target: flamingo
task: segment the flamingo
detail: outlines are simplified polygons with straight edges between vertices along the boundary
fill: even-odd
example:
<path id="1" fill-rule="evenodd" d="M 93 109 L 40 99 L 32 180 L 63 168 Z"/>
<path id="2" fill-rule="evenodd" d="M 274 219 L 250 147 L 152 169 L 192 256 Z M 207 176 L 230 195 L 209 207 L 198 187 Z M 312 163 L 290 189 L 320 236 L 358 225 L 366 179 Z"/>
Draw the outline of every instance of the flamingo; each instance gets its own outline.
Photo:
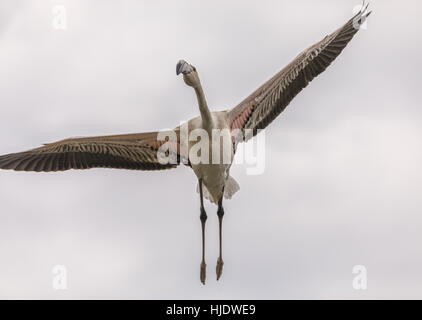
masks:
<path id="1" fill-rule="evenodd" d="M 200 217 L 202 233 L 202 258 L 200 266 L 200 281 L 205 285 L 206 275 L 205 250 L 205 227 L 207 216 L 204 206 L 204 197 L 217 205 L 217 213 L 219 224 L 219 256 L 217 260 L 216 271 L 217 281 L 221 277 L 223 269 L 222 242 L 223 198 L 229 199 L 240 189 L 237 183 L 230 175 L 230 169 L 237 144 L 250 138 L 266 127 L 281 113 L 297 94 L 332 63 L 352 39 L 371 12 L 367 12 L 368 5 L 364 3 L 360 11 L 341 27 L 318 42 L 304 50 L 289 64 L 261 86 L 234 108 L 223 111 L 210 111 L 199 76 L 197 68 L 182 59 L 177 63 L 176 70 L 177 75 L 183 74 L 184 83 L 194 89 L 199 107 L 200 115 L 187 122 L 189 133 L 199 128 L 211 136 L 213 130 L 221 131 L 223 146 L 218 146 L 213 142 L 208 146 L 209 156 L 219 148 L 229 150 L 229 160 L 223 163 L 194 162 L 189 151 L 195 146 L 190 140 L 187 144 L 188 154 L 181 152 L 182 140 L 180 127 L 176 127 L 172 132 L 168 132 L 169 136 L 173 133 L 176 138 L 170 151 L 178 158 L 176 162 L 163 163 L 159 158 L 159 150 L 167 141 L 158 138 L 163 132 L 153 132 L 77 138 L 70 138 L 46 144 L 34 149 L 0 156 L 0 168 L 21 171 L 47 172 L 74 169 L 107 168 L 142 170 L 163 170 L 175 168 L 182 163 L 191 167 L 198 179 L 198 189 L 200 200 Z M 253 133 L 248 136 L 243 133 L 250 129 Z"/>

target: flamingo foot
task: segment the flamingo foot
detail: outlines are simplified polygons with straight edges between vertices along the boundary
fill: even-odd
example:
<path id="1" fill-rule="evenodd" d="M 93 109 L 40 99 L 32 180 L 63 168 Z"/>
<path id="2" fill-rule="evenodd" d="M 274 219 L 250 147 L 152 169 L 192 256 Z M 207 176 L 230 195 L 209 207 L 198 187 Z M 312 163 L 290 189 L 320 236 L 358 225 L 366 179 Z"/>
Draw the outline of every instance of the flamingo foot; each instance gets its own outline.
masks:
<path id="1" fill-rule="evenodd" d="M 206 266 L 205 262 L 202 262 L 200 268 L 200 280 L 203 285 L 205 285 L 206 275 Z"/>
<path id="2" fill-rule="evenodd" d="M 224 263 L 221 257 L 219 257 L 217 261 L 216 271 L 217 277 L 217 281 L 219 280 L 222 274 L 223 268 Z"/>

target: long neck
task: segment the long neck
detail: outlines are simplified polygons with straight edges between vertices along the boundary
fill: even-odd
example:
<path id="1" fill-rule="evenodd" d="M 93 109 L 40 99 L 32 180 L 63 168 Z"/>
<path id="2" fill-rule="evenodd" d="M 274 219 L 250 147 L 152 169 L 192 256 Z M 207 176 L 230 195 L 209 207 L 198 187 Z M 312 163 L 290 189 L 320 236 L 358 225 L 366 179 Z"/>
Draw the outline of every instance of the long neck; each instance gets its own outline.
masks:
<path id="1" fill-rule="evenodd" d="M 201 116 L 204 128 L 205 127 L 212 127 L 212 117 L 206 101 L 204 92 L 201 84 L 198 84 L 200 85 L 194 87 L 197 98 Z"/>

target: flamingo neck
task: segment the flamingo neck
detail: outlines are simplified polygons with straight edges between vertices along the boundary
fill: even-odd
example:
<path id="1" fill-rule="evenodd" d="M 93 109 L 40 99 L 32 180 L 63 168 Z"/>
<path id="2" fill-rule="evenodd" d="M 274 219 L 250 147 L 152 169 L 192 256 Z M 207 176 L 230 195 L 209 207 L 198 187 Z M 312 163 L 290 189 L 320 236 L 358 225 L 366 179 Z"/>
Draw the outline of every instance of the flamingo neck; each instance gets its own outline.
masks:
<path id="1" fill-rule="evenodd" d="M 197 98 L 201 116 L 203 124 L 204 127 L 208 128 L 212 128 L 212 124 L 213 124 L 211 113 L 209 109 L 206 101 L 204 92 L 201 84 L 198 84 L 200 85 L 194 87 Z"/>

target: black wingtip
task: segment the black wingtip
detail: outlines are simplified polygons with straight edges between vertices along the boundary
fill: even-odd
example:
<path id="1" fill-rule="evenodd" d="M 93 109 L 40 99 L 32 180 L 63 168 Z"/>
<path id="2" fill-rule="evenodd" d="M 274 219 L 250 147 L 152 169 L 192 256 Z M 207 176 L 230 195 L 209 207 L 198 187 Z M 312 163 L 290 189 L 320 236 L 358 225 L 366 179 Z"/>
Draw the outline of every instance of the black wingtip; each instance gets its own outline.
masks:
<path id="1" fill-rule="evenodd" d="M 358 26 L 354 27 L 356 28 L 360 27 L 366 20 L 372 12 L 372 9 L 371 11 L 367 11 L 368 8 L 370 3 L 364 0 L 362 4 L 362 6 L 360 10 L 356 15 L 354 19 L 354 21 L 356 21 L 358 25 Z"/>
<path id="2" fill-rule="evenodd" d="M 366 2 L 366 0 L 363 0 L 362 3 L 361 7 L 358 13 L 357 12 L 357 16 L 361 16 L 364 17 L 368 16 L 367 10 L 370 4 L 370 1 Z"/>
<path id="3" fill-rule="evenodd" d="M 368 8 L 370 3 L 368 3 L 370 2 L 366 3 L 366 6 L 364 1 L 364 3 L 364 10 L 363 8 L 362 13 L 366 12 Z"/>

